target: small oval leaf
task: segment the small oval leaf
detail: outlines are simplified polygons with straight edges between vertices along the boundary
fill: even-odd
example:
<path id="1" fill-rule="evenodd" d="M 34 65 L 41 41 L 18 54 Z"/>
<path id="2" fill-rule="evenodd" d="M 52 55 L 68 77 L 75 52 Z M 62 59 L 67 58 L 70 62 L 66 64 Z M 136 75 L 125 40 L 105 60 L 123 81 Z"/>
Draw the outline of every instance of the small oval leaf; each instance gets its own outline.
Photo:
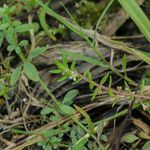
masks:
<path id="1" fill-rule="evenodd" d="M 21 47 L 26 46 L 28 45 L 28 41 L 26 40 L 22 40 L 19 44 L 19 46 L 23 46 Z"/>
<path id="2" fill-rule="evenodd" d="M 54 111 L 53 109 L 49 107 L 46 107 L 42 109 L 40 113 L 41 115 L 45 115 L 49 114 Z"/>
<path id="3" fill-rule="evenodd" d="M 73 149 L 71 150 L 83 150 L 84 149 L 84 145 L 87 143 L 89 136 L 85 136 L 83 137 L 78 141 L 77 142 L 73 147 Z"/>
<path id="4" fill-rule="evenodd" d="M 62 103 L 66 105 L 71 105 L 73 102 L 73 100 L 78 94 L 79 93 L 78 90 L 70 90 L 65 96 Z"/>
<path id="5" fill-rule="evenodd" d="M 65 105 L 61 104 L 63 105 L 60 105 L 60 109 L 63 114 L 66 115 L 72 115 L 76 112 L 75 111 L 71 106 Z"/>
<path id="6" fill-rule="evenodd" d="M 137 139 L 138 141 L 138 137 L 133 134 L 125 134 L 122 140 L 127 143 L 134 143 Z"/>
<path id="7" fill-rule="evenodd" d="M 21 73 L 21 70 L 22 66 L 20 66 L 16 68 L 11 75 L 10 84 L 12 86 L 14 86 L 16 83 Z"/>
<path id="8" fill-rule="evenodd" d="M 147 142 L 146 142 L 142 148 L 142 150 L 149 150 L 150 148 L 150 140 Z"/>
<path id="9" fill-rule="evenodd" d="M 44 46 L 46 47 L 37 47 L 31 51 L 31 53 L 29 55 L 28 59 L 31 60 L 36 57 L 40 55 L 45 52 L 48 48 L 48 46 Z"/>
<path id="10" fill-rule="evenodd" d="M 100 84 L 102 85 L 106 82 L 109 76 L 109 74 L 107 74 L 101 79 Z"/>
<path id="11" fill-rule="evenodd" d="M 37 23 L 33 23 L 31 24 L 24 24 L 20 25 L 15 28 L 15 32 L 21 32 L 19 33 L 30 31 L 32 28 L 35 32 L 38 31 L 39 28 L 39 24 Z"/>
<path id="12" fill-rule="evenodd" d="M 90 117 L 85 111 L 86 110 L 84 110 L 80 107 L 76 105 L 74 105 L 74 106 L 78 112 L 80 112 L 85 118 L 88 125 L 88 130 L 89 128 L 90 133 L 93 133 L 91 134 L 95 133 L 94 125 Z"/>
<path id="13" fill-rule="evenodd" d="M 24 67 L 24 71 L 27 77 L 31 80 L 35 82 L 37 82 L 39 79 L 38 71 L 37 70 L 33 64 L 26 62 L 25 62 L 23 66 Z"/>

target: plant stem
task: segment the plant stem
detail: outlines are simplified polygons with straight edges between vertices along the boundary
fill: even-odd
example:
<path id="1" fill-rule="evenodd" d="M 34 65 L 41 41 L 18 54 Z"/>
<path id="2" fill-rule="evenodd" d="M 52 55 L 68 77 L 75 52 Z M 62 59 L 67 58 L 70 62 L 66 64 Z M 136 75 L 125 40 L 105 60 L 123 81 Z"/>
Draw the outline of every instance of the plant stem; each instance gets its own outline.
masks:
<path id="1" fill-rule="evenodd" d="M 108 122 L 121 116 L 125 115 L 128 111 L 128 109 L 126 109 L 112 116 L 102 120 L 104 122 Z M 133 105 L 133 108 L 131 109 L 135 109 L 141 105 L 140 103 Z"/>
<path id="2" fill-rule="evenodd" d="M 141 99 L 148 100 L 150 99 L 150 96 L 138 94 L 134 94 L 134 93 L 131 94 L 127 92 L 123 91 L 118 91 L 114 89 L 111 89 L 111 90 L 113 93 L 114 94 L 117 96 L 117 95 L 120 96 L 125 96 L 126 98 L 129 97 L 133 96 L 133 97 Z M 101 92 L 101 88 L 102 89 L 109 92 L 110 88 L 108 87 L 102 86 L 104 85 L 99 84 L 94 81 L 92 81 L 95 87 L 99 89 Z M 83 75 L 82 75 L 78 73 L 78 76 L 83 80 L 87 82 L 89 82 L 88 78 Z"/>
<path id="3" fill-rule="evenodd" d="M 111 0 L 106 7 L 100 16 L 96 25 L 94 35 L 94 42 L 96 39 L 96 34 L 98 27 L 100 24 L 102 20 L 106 14 L 106 13 L 111 6 L 113 4 L 114 0 Z"/>
<path id="4" fill-rule="evenodd" d="M 39 82 L 43 88 L 51 98 L 55 104 L 59 107 L 60 105 L 53 93 L 51 91 L 47 86 L 42 79 L 39 79 Z"/>

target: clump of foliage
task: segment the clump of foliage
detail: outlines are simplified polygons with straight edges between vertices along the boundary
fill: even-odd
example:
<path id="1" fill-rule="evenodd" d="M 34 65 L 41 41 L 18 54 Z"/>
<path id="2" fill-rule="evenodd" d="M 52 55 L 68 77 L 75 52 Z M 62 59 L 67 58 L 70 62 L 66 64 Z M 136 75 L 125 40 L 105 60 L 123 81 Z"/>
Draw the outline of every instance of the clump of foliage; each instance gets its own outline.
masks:
<path id="1" fill-rule="evenodd" d="M 125 109 L 112 116 L 104 118 L 97 122 L 93 121 L 85 110 L 75 104 L 75 99 L 80 93 L 78 89 L 74 89 L 70 90 L 57 99 L 54 94 L 41 77 L 38 71 L 38 67 L 33 64 L 32 60 L 42 54 L 47 50 L 48 50 L 50 45 L 45 45 L 41 47 L 34 45 L 33 49 L 30 48 L 33 43 L 29 41 L 29 38 L 23 38 L 30 35 L 31 33 L 35 35 L 41 32 L 51 40 L 56 41 L 55 33 L 63 33 L 64 24 L 67 27 L 84 39 L 89 44 L 100 59 L 88 57 L 80 53 L 75 53 L 68 50 L 64 52 L 62 52 L 61 61 L 55 60 L 55 68 L 46 73 L 60 75 L 57 81 L 58 84 L 63 81 L 67 80 L 71 81 L 74 85 L 82 82 L 83 81 L 88 83 L 91 94 L 91 102 L 94 101 L 98 94 L 104 94 L 108 97 L 111 98 L 109 102 L 113 106 L 118 104 L 118 100 L 120 96 L 130 99 L 131 103 L 136 99 L 138 100 L 132 109 L 139 108 L 140 106 L 149 113 L 150 103 L 149 101 L 145 102 L 141 101 L 144 99 L 148 99 L 144 92 L 144 88 L 146 84 L 149 85 L 150 77 L 149 72 L 140 84 L 139 91 L 136 93 L 131 90 L 131 85 L 138 85 L 128 77 L 127 70 L 127 58 L 125 54 L 122 58 L 120 65 L 122 69 L 120 72 L 114 67 L 109 64 L 109 63 L 97 48 L 95 43 L 86 34 L 82 28 L 83 27 L 91 28 L 96 23 L 95 20 L 97 20 L 104 9 L 104 7 L 91 1 L 83 0 L 76 4 L 77 12 L 77 20 L 82 26 L 77 27 L 65 18 L 58 14 L 48 7 L 49 2 L 44 4 L 39 0 L 23 0 L 21 4 L 25 6 L 23 10 L 29 12 L 40 7 L 39 16 L 39 22 L 25 23 L 27 22 L 20 21 L 14 17 L 16 8 L 16 6 L 10 6 L 5 4 L 0 9 L 0 48 L 6 42 L 5 46 L 7 50 L 6 55 L 8 55 L 7 59 L 1 63 L 2 66 L 0 74 L 0 98 L 2 97 L 9 104 L 8 100 L 10 100 L 10 90 L 13 96 L 16 85 L 22 80 L 26 81 L 26 86 L 37 84 L 45 91 L 51 100 L 43 102 L 34 98 L 33 98 L 40 110 L 39 116 L 40 120 L 40 125 L 47 124 L 38 130 L 33 131 L 20 130 L 20 125 L 16 125 L 14 129 L 11 130 L 12 133 L 19 134 L 24 134 L 31 135 L 31 140 L 21 145 L 21 149 L 28 145 L 38 143 L 36 144 L 45 150 L 60 149 L 60 148 L 76 150 L 100 149 L 104 150 L 109 148 L 108 132 L 104 133 L 104 129 L 108 124 L 109 122 L 127 113 L 128 109 Z M 118 75 L 124 82 L 124 89 L 113 89 L 112 85 L 114 81 L 111 74 L 107 73 L 99 79 L 98 83 L 94 80 L 90 71 L 86 70 L 82 73 L 79 72 L 76 66 L 78 60 L 94 65 L 103 69 L 110 69 L 113 73 Z M 146 23 L 146 27 L 143 31 L 145 25 L 141 24 L 141 20 L 137 19 L 140 8 L 133 2 L 131 6 L 137 6 L 135 14 L 130 9 L 129 13 L 141 30 L 149 41 L 149 36 L 147 32 L 149 28 Z M 132 148 L 136 142 L 139 141 L 144 137 L 138 135 L 135 133 L 129 133 L 123 136 L 122 141 L 131 144 Z M 60 21 L 63 25 L 61 25 L 57 28 L 50 28 L 46 22 L 46 14 L 48 14 Z M 150 64 L 149 59 L 142 53 L 133 49 L 129 49 L 126 45 L 126 49 L 130 50 L 140 58 Z M 11 61 L 17 58 L 19 58 L 15 66 L 11 66 Z M 119 0 L 121 4 L 125 7 L 127 1 Z M 144 150 L 150 145 L 147 141 L 143 147 Z M 73 61 L 68 63 L 68 57 L 71 57 Z M 143 15 L 147 23 L 147 18 Z M 119 42 L 113 41 L 115 43 L 119 43 L 121 47 Z M 3 54 L 1 52 L 1 59 Z"/>
<path id="2" fill-rule="evenodd" d="M 96 25 L 98 19 L 100 15 L 103 11 L 105 7 L 105 4 L 96 3 L 92 1 L 88 0 L 81 0 L 80 2 L 76 3 L 76 5 L 75 6 L 77 11 L 74 13 L 77 13 L 73 16 L 75 16 L 75 18 L 80 25 L 86 28 L 91 28 L 95 25 Z M 104 25 L 106 17 L 101 24 L 102 25 Z M 101 27 L 102 29 L 102 26 Z"/>

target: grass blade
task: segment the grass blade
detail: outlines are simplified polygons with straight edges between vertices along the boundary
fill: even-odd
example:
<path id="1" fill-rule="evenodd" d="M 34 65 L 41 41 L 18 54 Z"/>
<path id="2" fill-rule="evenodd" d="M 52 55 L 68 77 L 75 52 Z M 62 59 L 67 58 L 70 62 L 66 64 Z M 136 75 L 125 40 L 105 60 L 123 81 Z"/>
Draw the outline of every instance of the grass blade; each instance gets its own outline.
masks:
<path id="1" fill-rule="evenodd" d="M 91 58 L 80 53 L 75 53 L 70 51 L 67 51 L 63 53 L 69 54 L 67 55 L 77 60 L 79 59 L 86 62 L 93 64 L 98 66 L 107 68 L 108 66 L 101 61 L 99 60 L 97 60 L 93 58 Z"/>
<path id="2" fill-rule="evenodd" d="M 150 22 L 148 18 L 138 4 L 135 0 L 118 0 L 122 6 L 126 11 L 138 27 L 150 43 Z"/>
<path id="3" fill-rule="evenodd" d="M 51 39 L 54 41 L 56 41 L 56 39 L 54 35 L 49 31 L 49 28 L 46 22 L 46 13 L 44 9 L 45 8 L 42 8 L 40 13 L 39 16 L 39 20 L 42 27 L 45 32 L 49 37 Z"/>
<path id="4" fill-rule="evenodd" d="M 92 134 L 95 133 L 94 125 L 90 117 L 89 116 L 83 109 L 76 105 L 73 106 L 76 108 L 77 112 L 78 111 L 84 116 L 88 125 L 90 133 Z"/>

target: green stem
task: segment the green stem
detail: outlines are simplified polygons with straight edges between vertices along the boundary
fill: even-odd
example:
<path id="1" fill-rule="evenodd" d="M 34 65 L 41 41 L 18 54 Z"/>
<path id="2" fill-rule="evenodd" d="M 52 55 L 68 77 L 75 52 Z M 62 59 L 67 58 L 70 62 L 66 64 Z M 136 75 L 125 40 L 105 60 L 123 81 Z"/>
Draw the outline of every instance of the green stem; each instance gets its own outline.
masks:
<path id="1" fill-rule="evenodd" d="M 128 111 L 128 109 L 124 109 L 124 110 L 112 116 L 101 120 L 102 121 L 95 122 L 95 124 L 99 124 L 99 122 L 107 122 L 112 121 L 112 120 L 122 116 L 126 114 Z M 133 108 L 131 109 L 135 109 L 138 108 L 141 104 L 140 103 L 133 105 Z"/>
<path id="2" fill-rule="evenodd" d="M 104 17 L 108 10 L 111 6 L 113 4 L 114 0 L 111 0 L 106 7 L 99 18 L 98 22 L 95 29 L 94 36 L 94 42 L 96 39 L 96 34 L 98 27 L 100 24 L 100 23 Z"/>
<path id="3" fill-rule="evenodd" d="M 53 93 L 51 91 L 47 86 L 42 79 L 39 79 L 39 82 L 43 88 L 51 98 L 55 104 L 59 107 L 60 105 Z"/>
<path id="4" fill-rule="evenodd" d="M 89 130 L 80 122 L 75 118 L 71 118 L 74 122 L 80 126 L 84 131 L 90 134 L 91 134 Z"/>

